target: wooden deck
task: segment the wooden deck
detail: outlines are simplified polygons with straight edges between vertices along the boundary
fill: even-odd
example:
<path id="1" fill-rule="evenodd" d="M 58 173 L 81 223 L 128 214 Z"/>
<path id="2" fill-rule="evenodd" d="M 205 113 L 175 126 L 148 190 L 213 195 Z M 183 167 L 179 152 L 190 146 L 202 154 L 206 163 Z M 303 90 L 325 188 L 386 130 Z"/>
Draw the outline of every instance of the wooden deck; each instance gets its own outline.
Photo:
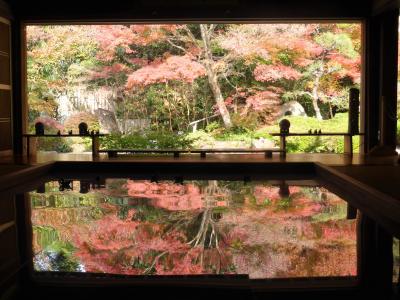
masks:
<path id="1" fill-rule="evenodd" d="M 76 154 L 70 153 L 38 153 L 37 157 L 28 161 L 19 157 L 0 157 L 0 179 L 4 179 L 11 174 L 16 174 L 33 166 L 49 165 L 47 164 L 54 161 L 69 162 L 99 162 L 103 163 L 112 162 L 114 165 L 120 163 L 125 165 L 128 164 L 153 165 L 167 164 L 178 165 L 182 164 L 188 167 L 192 164 L 201 165 L 201 164 L 240 165 L 246 165 L 251 169 L 251 165 L 264 166 L 273 163 L 294 163 L 315 162 L 334 167 L 338 171 L 383 193 L 400 200 L 400 167 L 397 156 L 389 157 L 373 157 L 357 154 L 352 156 L 340 154 L 289 154 L 285 157 L 281 157 L 278 152 L 270 157 L 265 157 L 264 153 L 224 154 L 208 154 L 206 158 L 202 158 L 197 154 L 182 154 L 178 158 L 168 155 L 139 155 L 129 156 L 125 155 L 117 158 L 110 158 L 105 154 L 100 155 L 99 159 L 93 160 L 91 153 Z"/>
<path id="2" fill-rule="evenodd" d="M 285 158 L 280 157 L 278 153 L 272 155 L 272 157 L 266 157 L 261 153 L 227 154 L 219 153 L 217 154 L 208 154 L 206 158 L 202 158 L 197 154 L 183 154 L 178 158 L 166 155 L 126 155 L 115 158 L 108 158 L 106 154 L 100 155 L 99 159 L 94 161 L 115 161 L 128 162 L 132 161 L 153 162 L 190 163 L 192 162 L 235 163 L 247 163 L 251 164 L 255 163 L 278 162 L 318 162 L 330 166 L 368 165 L 395 165 L 397 162 L 397 157 L 369 157 L 364 155 L 356 154 L 352 156 L 341 154 L 306 154 L 302 153 L 294 154 L 287 154 Z M 93 161 L 91 154 L 68 154 L 46 153 L 39 153 L 36 160 L 30 162 L 34 164 L 51 161 Z"/>
<path id="3" fill-rule="evenodd" d="M 359 154 L 354 154 L 353 156 L 342 154 L 320 154 L 312 153 L 308 154 L 304 153 L 288 154 L 284 158 L 280 157 L 278 153 L 272 155 L 272 157 L 266 157 L 261 153 L 225 154 L 221 153 L 215 154 L 208 154 L 206 158 L 202 158 L 197 154 L 183 154 L 178 158 L 168 155 L 125 155 L 115 158 L 108 158 L 107 154 L 101 154 L 98 159 L 93 160 L 91 153 L 71 153 L 39 152 L 36 158 L 33 158 L 28 161 L 24 158 L 18 157 L 0 157 L 0 165 L 7 165 L 7 169 L 12 169 L 14 164 L 16 168 L 20 168 L 25 165 L 33 165 L 53 161 L 113 161 L 130 162 L 134 161 L 149 162 L 154 162 L 189 163 L 193 162 L 198 163 L 202 162 L 225 163 L 247 163 L 251 164 L 255 163 L 278 162 L 318 162 L 330 166 L 372 165 L 389 165 L 393 166 L 397 164 L 397 157 L 371 157 Z"/>

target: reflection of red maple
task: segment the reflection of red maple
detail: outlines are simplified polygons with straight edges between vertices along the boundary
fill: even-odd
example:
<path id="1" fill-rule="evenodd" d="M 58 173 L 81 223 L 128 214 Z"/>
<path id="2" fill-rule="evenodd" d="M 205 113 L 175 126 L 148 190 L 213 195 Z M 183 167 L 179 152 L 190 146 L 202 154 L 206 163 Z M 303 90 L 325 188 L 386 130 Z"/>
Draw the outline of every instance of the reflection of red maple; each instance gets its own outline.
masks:
<path id="1" fill-rule="evenodd" d="M 253 193 L 258 202 L 261 203 L 266 199 L 268 199 L 272 201 L 276 201 L 281 199 L 282 197 L 279 193 L 280 189 L 279 187 L 269 186 L 257 185 L 254 187 L 254 191 Z M 298 193 L 300 191 L 299 187 L 291 186 L 290 185 L 289 190 L 290 194 Z"/>
<path id="2" fill-rule="evenodd" d="M 151 199 L 154 206 L 160 207 L 169 210 L 194 210 L 202 208 L 204 205 L 203 197 L 198 186 L 191 184 L 186 184 L 182 185 L 165 182 L 160 183 L 156 183 L 148 181 L 136 181 L 128 180 L 126 186 L 128 190 L 128 195 L 132 197 L 141 198 L 147 198 Z"/>
<path id="3" fill-rule="evenodd" d="M 185 241 L 185 237 L 180 233 L 176 231 L 171 231 L 163 236 L 162 225 L 133 221 L 131 217 L 135 214 L 135 210 L 130 210 L 126 220 L 122 220 L 117 217 L 115 213 L 109 214 L 89 225 L 75 225 L 72 229 L 73 234 L 72 239 L 77 248 L 76 255 L 83 263 L 87 271 L 94 272 L 101 272 L 123 274 L 141 274 L 146 273 L 146 268 L 155 268 L 157 274 L 193 274 L 202 273 L 202 267 L 194 261 L 199 250 L 195 248 L 192 249 Z M 133 264 L 140 261 L 144 267 L 138 267 Z"/>

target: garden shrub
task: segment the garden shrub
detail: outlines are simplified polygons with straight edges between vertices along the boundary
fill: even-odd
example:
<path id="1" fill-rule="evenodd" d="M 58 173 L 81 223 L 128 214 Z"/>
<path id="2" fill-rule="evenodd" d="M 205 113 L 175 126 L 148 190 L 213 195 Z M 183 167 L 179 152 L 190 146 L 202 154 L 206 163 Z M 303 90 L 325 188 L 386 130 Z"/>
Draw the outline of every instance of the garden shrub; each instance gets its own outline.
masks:
<path id="1" fill-rule="evenodd" d="M 69 138 L 49 137 L 45 137 L 47 138 L 38 138 L 37 150 L 44 151 L 55 151 L 59 153 L 67 153 L 72 152 L 71 142 L 70 142 Z"/>
<path id="2" fill-rule="evenodd" d="M 177 134 L 169 132 L 163 132 L 149 131 L 142 133 L 135 133 L 123 135 L 121 134 L 113 134 L 103 137 L 101 143 L 101 147 L 104 149 L 184 149 L 191 148 L 194 139 L 189 137 L 184 134 Z"/>
<path id="3" fill-rule="evenodd" d="M 255 131 L 254 131 L 258 124 L 257 115 L 253 113 L 245 115 L 236 114 L 232 114 L 231 118 L 232 122 L 232 128 L 228 129 L 221 127 L 214 130 L 210 132 L 213 138 L 218 141 L 230 141 L 245 142 L 250 148 L 253 138 L 254 140 Z"/>
<path id="4" fill-rule="evenodd" d="M 230 131 L 234 133 L 241 133 L 250 132 L 254 131 L 257 127 L 259 122 L 258 121 L 258 117 L 256 113 L 249 113 L 245 115 L 242 115 L 237 113 L 231 115 L 232 125 L 233 125 Z"/>
<path id="5" fill-rule="evenodd" d="M 214 136 L 215 139 L 219 141 L 240 141 L 244 142 L 251 143 L 252 137 L 252 132 L 241 132 L 237 133 L 233 131 L 226 131 Z"/>
<path id="6" fill-rule="evenodd" d="M 205 131 L 209 133 L 214 131 L 220 128 L 221 126 L 222 125 L 218 122 L 216 121 L 212 121 L 214 122 L 210 122 L 205 128 Z"/>
<path id="7" fill-rule="evenodd" d="M 204 130 L 197 130 L 197 131 L 186 134 L 188 139 L 193 141 L 192 143 L 192 147 L 195 148 L 212 148 L 215 142 L 215 140 L 211 133 L 207 132 Z M 213 122 L 214 123 L 209 123 L 211 124 L 215 123 Z"/>

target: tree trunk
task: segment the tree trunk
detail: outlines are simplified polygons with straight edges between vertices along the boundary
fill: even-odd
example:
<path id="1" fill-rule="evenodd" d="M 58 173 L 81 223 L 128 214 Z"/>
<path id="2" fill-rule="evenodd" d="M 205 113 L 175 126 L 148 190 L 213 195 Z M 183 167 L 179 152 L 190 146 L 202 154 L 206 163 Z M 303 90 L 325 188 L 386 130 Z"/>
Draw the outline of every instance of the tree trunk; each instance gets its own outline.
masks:
<path id="1" fill-rule="evenodd" d="M 320 83 L 320 77 L 321 79 L 320 71 L 316 76 L 313 89 L 312 92 L 312 102 L 315 113 L 318 120 L 322 120 L 323 119 L 321 114 L 320 109 L 318 105 L 319 96 L 318 91 Z"/>
<path id="2" fill-rule="evenodd" d="M 213 25 L 200 24 L 201 34 L 204 46 L 204 55 L 205 53 L 204 65 L 207 75 L 209 84 L 214 96 L 217 105 L 225 126 L 227 128 L 231 128 L 232 124 L 229 112 L 225 104 L 218 81 L 218 77 L 213 67 L 214 63 L 212 56 L 211 50 L 210 35 L 211 34 L 209 26 Z"/>
<path id="3" fill-rule="evenodd" d="M 335 116 L 333 116 L 333 111 L 332 106 L 330 101 L 328 102 L 329 108 L 330 119 L 331 119 Z"/>

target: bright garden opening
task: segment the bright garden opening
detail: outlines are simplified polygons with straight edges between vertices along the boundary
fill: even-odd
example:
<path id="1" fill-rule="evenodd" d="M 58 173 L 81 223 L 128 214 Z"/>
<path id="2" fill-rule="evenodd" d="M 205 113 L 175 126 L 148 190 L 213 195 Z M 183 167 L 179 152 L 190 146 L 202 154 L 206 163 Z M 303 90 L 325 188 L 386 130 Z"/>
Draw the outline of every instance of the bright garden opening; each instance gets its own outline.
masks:
<path id="1" fill-rule="evenodd" d="M 78 133 L 78 123 L 86 122 L 91 130 L 109 133 L 101 142 L 101 147 L 106 149 L 225 148 L 265 148 L 277 146 L 278 140 L 269 134 L 279 131 L 278 122 L 283 117 L 291 122 L 291 132 L 305 132 L 317 130 L 324 132 L 348 132 L 348 97 L 350 88 L 360 88 L 361 68 L 361 23 L 337 23 L 303 24 L 211 24 L 39 25 L 27 26 L 27 53 L 28 127 L 30 132 L 34 132 L 34 124 L 39 121 L 43 122 L 47 133 Z M 334 137 L 293 137 L 288 140 L 288 152 L 343 152 L 343 138 Z M 71 152 L 90 151 L 90 143 L 80 138 L 56 139 L 40 139 L 40 149 L 44 151 Z M 356 152 L 359 144 L 355 140 Z"/>

